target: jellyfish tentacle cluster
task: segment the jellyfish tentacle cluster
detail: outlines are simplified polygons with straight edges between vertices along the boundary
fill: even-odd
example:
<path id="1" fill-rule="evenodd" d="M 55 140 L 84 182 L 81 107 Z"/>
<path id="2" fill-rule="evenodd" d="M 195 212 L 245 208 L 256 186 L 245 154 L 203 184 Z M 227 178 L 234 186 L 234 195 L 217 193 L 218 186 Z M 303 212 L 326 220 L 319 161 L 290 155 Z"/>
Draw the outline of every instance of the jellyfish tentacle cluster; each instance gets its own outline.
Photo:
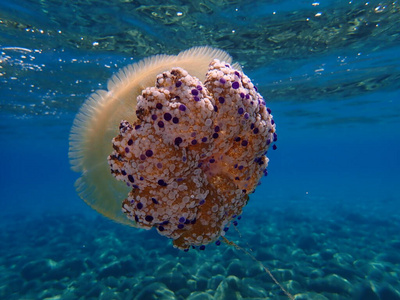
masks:
<path id="1" fill-rule="evenodd" d="M 119 128 L 119 134 L 112 140 L 113 152 L 109 155 L 108 160 L 112 175 L 129 186 L 131 190 L 122 204 L 122 209 L 126 216 L 138 227 L 148 229 L 155 227 L 160 234 L 173 239 L 174 246 L 181 249 L 187 249 L 192 246 L 203 246 L 218 239 L 232 220 L 241 213 L 249 198 L 249 194 L 254 191 L 268 164 L 266 153 L 271 143 L 276 140 L 275 125 L 270 110 L 252 82 L 244 73 L 225 62 L 215 59 L 210 64 L 204 82 L 191 75 L 183 68 L 175 67 L 158 75 L 155 79 L 155 86 L 145 88 L 138 97 L 136 111 L 137 120 L 132 123 L 122 119 Z"/>

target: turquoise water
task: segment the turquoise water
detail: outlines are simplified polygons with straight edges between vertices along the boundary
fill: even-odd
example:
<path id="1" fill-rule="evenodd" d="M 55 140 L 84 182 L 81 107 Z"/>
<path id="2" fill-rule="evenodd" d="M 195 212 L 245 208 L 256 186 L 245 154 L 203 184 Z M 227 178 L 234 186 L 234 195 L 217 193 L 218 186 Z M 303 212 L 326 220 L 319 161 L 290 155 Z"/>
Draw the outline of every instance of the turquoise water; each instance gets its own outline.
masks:
<path id="1" fill-rule="evenodd" d="M 228 231 L 226 237 L 249 251 L 270 270 L 286 289 L 298 299 L 400 299 L 400 239 L 399 234 L 400 174 L 400 9 L 398 1 L 257 1 L 173 1 L 160 3 L 155 1 L 52 1 L 0 1 L 0 136 L 2 163 L 0 174 L 0 299 L 288 299 L 255 261 L 229 245 L 210 245 L 203 251 L 193 249 L 186 253 L 173 248 L 171 241 L 159 236 L 155 230 L 145 231 L 117 224 L 92 211 L 78 196 L 73 185 L 78 175 L 70 170 L 68 158 L 68 136 L 75 114 L 90 92 L 106 86 L 107 79 L 121 67 L 153 54 L 175 54 L 192 46 L 207 45 L 220 48 L 230 53 L 256 85 L 272 110 L 278 131 L 277 151 L 269 151 L 268 175 L 250 198 L 237 227 Z"/>

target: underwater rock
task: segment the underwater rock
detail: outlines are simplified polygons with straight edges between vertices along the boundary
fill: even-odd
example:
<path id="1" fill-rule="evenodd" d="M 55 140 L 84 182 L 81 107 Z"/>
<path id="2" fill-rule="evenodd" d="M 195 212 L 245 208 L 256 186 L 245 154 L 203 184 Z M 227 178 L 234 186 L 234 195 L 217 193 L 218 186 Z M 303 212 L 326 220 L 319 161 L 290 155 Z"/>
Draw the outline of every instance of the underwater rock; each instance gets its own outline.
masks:
<path id="1" fill-rule="evenodd" d="M 55 261 L 48 259 L 42 259 L 38 260 L 29 262 L 22 267 L 21 271 L 21 275 L 25 280 L 29 280 L 38 279 L 47 274 L 56 267 L 57 263 Z"/>
<path id="2" fill-rule="evenodd" d="M 358 288 L 358 291 L 354 293 L 354 297 L 353 295 L 354 300 L 380 300 L 380 298 L 379 296 L 374 290 L 371 286 L 370 284 L 363 284 L 362 286 Z"/>
<path id="3" fill-rule="evenodd" d="M 295 299 L 298 300 L 332 300 L 334 299 L 329 299 L 323 295 L 311 292 L 307 293 L 300 293 L 295 295 Z"/>
<path id="4" fill-rule="evenodd" d="M 319 246 L 317 242 L 315 237 L 312 235 L 303 235 L 297 239 L 297 247 L 301 248 L 304 251 L 309 254 L 314 252 L 318 251 L 320 247 Z"/>
<path id="5" fill-rule="evenodd" d="M 311 289 L 317 292 L 324 292 L 342 294 L 342 293 L 346 294 L 350 294 L 352 290 L 352 286 L 350 282 L 336 274 L 332 274 L 322 278 L 310 281 L 309 285 Z"/>
<path id="6" fill-rule="evenodd" d="M 254 299 L 252 298 L 259 299 L 263 299 L 268 298 L 268 293 L 266 290 L 270 291 L 270 285 L 268 284 L 266 285 L 262 283 L 258 282 L 253 279 L 245 278 L 243 278 L 241 283 L 241 287 L 240 291 L 242 296 L 245 298 L 249 298 Z"/>
<path id="7" fill-rule="evenodd" d="M 163 283 L 157 282 L 156 282 L 144 287 L 143 287 L 139 293 L 134 298 L 134 300 L 147 300 L 151 299 L 164 300 L 175 300 L 177 299 L 174 293 L 166 287 Z"/>
<path id="8" fill-rule="evenodd" d="M 230 276 L 225 279 L 225 280 L 221 282 L 216 291 L 214 297 L 215 299 L 224 300 L 240 300 L 243 298 L 242 297 L 239 291 L 240 280 L 236 277 L 234 276 Z"/>
<path id="9" fill-rule="evenodd" d="M 188 300 L 213 300 L 214 298 L 209 294 L 205 292 L 192 292 L 187 299 Z"/>
<path id="10" fill-rule="evenodd" d="M 232 275 L 236 277 L 241 278 L 246 277 L 246 269 L 244 264 L 237 259 L 234 259 L 229 265 L 227 269 L 227 275 Z"/>
<path id="11" fill-rule="evenodd" d="M 274 275 L 277 280 L 281 282 L 283 282 L 288 281 L 293 279 L 294 274 L 292 270 L 286 269 L 275 269 L 274 271 Z"/>
<path id="12" fill-rule="evenodd" d="M 214 275 L 219 275 L 217 274 L 225 275 L 226 273 L 226 271 L 221 264 L 214 264 L 211 268 L 211 273 Z"/>
<path id="13" fill-rule="evenodd" d="M 207 285 L 207 289 L 216 290 L 221 283 L 221 282 L 227 277 L 219 274 L 214 276 L 209 279 Z"/>
<path id="14" fill-rule="evenodd" d="M 111 263 L 107 265 L 102 268 L 101 269 L 98 275 L 98 279 L 101 279 L 106 278 L 112 276 L 116 278 L 123 276 L 126 276 L 133 275 L 135 271 L 135 267 L 133 263 L 130 259 L 125 259 L 127 260 L 116 261 Z"/>
<path id="15" fill-rule="evenodd" d="M 387 286 L 382 288 L 381 288 L 378 293 L 380 297 L 381 300 L 400 300 L 400 292 L 392 287 L 391 286 Z"/>
<path id="16" fill-rule="evenodd" d="M 176 263 L 174 267 L 173 268 L 169 270 L 163 269 L 164 271 L 163 273 L 159 273 L 158 278 L 158 280 L 166 285 L 170 290 L 175 291 L 176 291 L 189 288 L 187 281 L 187 276 L 186 272 L 184 268 L 180 263 Z"/>

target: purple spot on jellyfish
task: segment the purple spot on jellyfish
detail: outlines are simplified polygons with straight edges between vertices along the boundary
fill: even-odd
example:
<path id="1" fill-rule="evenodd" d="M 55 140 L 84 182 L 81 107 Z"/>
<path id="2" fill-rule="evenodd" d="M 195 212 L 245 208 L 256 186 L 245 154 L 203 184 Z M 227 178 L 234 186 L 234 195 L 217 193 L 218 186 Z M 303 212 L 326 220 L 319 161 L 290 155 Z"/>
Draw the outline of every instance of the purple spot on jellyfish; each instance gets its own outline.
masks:
<path id="1" fill-rule="evenodd" d="M 175 137 L 174 144 L 177 146 L 179 146 L 183 141 L 181 137 L 177 137 L 176 139 Z"/>
<path id="2" fill-rule="evenodd" d="M 172 119 L 172 115 L 170 113 L 166 113 L 164 114 L 164 118 L 166 121 L 170 121 Z"/>
<path id="3" fill-rule="evenodd" d="M 193 96 L 197 96 L 199 93 L 200 92 L 196 89 L 192 89 L 191 92 L 191 93 Z"/>
<path id="4" fill-rule="evenodd" d="M 147 157 L 151 157 L 153 155 L 153 151 L 149 149 L 149 150 L 146 151 L 145 154 Z"/>
<path id="5" fill-rule="evenodd" d="M 182 111 L 186 111 L 186 106 L 183 104 L 182 103 L 179 107 L 179 110 Z"/>
<path id="6" fill-rule="evenodd" d="M 238 89 L 239 87 L 239 82 L 236 82 L 236 81 L 232 83 L 232 88 L 234 89 Z"/>
<path id="7" fill-rule="evenodd" d="M 223 97 L 219 97 L 219 99 L 218 99 L 220 104 L 223 104 L 225 102 L 225 98 Z"/>
<path id="8" fill-rule="evenodd" d="M 164 180 L 160 179 L 159 178 L 158 183 L 160 186 L 167 186 L 167 184 Z"/>
<path id="9" fill-rule="evenodd" d="M 175 85 L 177 88 L 181 86 L 182 84 L 182 82 L 181 81 L 177 81 L 175 84 Z"/>
<path id="10" fill-rule="evenodd" d="M 128 175 L 128 180 L 132 183 L 134 183 L 134 179 L 132 175 Z"/>

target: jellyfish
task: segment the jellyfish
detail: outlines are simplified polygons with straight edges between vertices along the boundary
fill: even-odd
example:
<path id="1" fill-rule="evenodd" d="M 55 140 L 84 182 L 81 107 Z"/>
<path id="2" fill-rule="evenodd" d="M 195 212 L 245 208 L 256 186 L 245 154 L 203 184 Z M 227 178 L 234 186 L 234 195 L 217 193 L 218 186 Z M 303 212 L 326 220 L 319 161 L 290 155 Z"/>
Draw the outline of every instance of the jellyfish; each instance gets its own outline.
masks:
<path id="1" fill-rule="evenodd" d="M 195 47 L 174 55 L 159 55 L 150 57 L 121 69 L 107 82 L 107 90 L 98 90 L 85 101 L 75 119 L 71 130 L 69 158 L 73 169 L 81 174 L 75 184 L 81 198 L 96 211 L 115 221 L 135 227 L 146 229 L 155 228 L 159 234 L 172 239 L 174 247 L 184 250 L 194 247 L 204 248 L 208 244 L 219 240 L 230 225 L 241 213 L 268 167 L 267 149 L 277 138 L 274 120 L 271 111 L 253 83 L 243 72 L 238 63 L 232 63 L 231 55 L 221 50 L 209 47 Z"/>

